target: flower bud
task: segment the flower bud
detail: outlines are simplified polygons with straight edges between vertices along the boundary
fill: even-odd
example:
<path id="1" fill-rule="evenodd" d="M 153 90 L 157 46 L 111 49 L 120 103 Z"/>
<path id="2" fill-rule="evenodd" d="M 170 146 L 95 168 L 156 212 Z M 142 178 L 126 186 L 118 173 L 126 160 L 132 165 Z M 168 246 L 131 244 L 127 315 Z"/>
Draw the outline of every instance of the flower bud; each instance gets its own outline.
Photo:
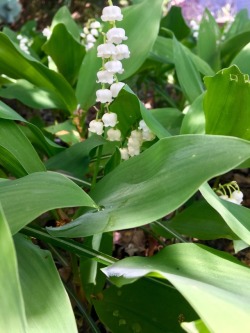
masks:
<path id="1" fill-rule="evenodd" d="M 95 37 L 91 34 L 87 34 L 86 39 L 87 42 L 90 43 L 95 43 L 96 41 Z"/>
<path id="2" fill-rule="evenodd" d="M 107 21 L 121 21 L 123 19 L 123 15 L 121 13 L 121 9 L 117 6 L 108 6 L 103 8 L 102 15 L 101 17 L 102 21 L 106 22 Z"/>
<path id="3" fill-rule="evenodd" d="M 102 120 L 104 124 L 105 127 L 114 127 L 117 123 L 118 122 L 117 119 L 117 114 L 115 113 L 109 112 L 111 113 L 105 113 L 102 118 Z"/>
<path id="4" fill-rule="evenodd" d="M 105 83 L 112 84 L 114 80 L 114 78 L 113 74 L 107 71 L 108 70 L 105 70 L 97 72 L 97 75 L 98 79 L 97 83 Z"/>
<path id="5" fill-rule="evenodd" d="M 122 74 L 124 70 L 123 71 L 122 64 L 119 60 L 112 60 L 105 63 L 104 68 L 109 72 L 114 74 L 117 73 Z"/>
<path id="6" fill-rule="evenodd" d="M 101 28 L 101 25 L 99 21 L 95 21 L 90 24 L 90 28 L 95 29 L 97 29 Z"/>
<path id="7" fill-rule="evenodd" d="M 130 52 L 127 45 L 123 44 L 120 44 L 115 47 L 116 51 L 115 49 L 115 55 L 111 56 L 113 57 L 113 59 L 117 60 L 121 60 L 126 59 L 130 57 Z"/>
<path id="8" fill-rule="evenodd" d="M 110 90 L 108 89 L 100 89 L 96 91 L 96 95 L 97 97 L 96 101 L 99 102 L 104 103 L 108 103 L 112 102 L 112 94 Z"/>
<path id="9" fill-rule="evenodd" d="M 127 40 L 128 39 L 125 35 L 125 30 L 122 28 L 112 28 L 107 32 L 106 37 L 107 35 L 107 42 L 110 43 L 121 44 L 123 40 Z"/>
<path id="10" fill-rule="evenodd" d="M 109 58 L 114 55 L 116 54 L 116 49 L 115 45 L 108 43 L 104 43 L 106 44 L 102 44 L 97 47 L 97 57 L 105 58 Z"/>
<path id="11" fill-rule="evenodd" d="M 115 129 L 111 128 L 107 131 L 107 140 L 112 141 L 120 141 L 121 139 L 121 131 L 119 129 Z"/>
<path id="12" fill-rule="evenodd" d="M 102 135 L 103 133 L 103 125 L 102 121 L 94 120 L 92 120 L 89 124 L 89 132 L 95 133 L 99 135 Z"/>
<path id="13" fill-rule="evenodd" d="M 237 190 L 236 190 L 232 192 L 231 197 L 232 199 L 236 200 L 236 202 L 240 205 L 242 203 L 243 199 L 243 193 L 241 191 Z"/>
<path id="14" fill-rule="evenodd" d="M 121 82 L 116 82 L 118 83 L 113 83 L 110 87 L 110 89 L 112 93 L 112 97 L 115 97 L 113 98 L 117 97 L 121 89 L 124 87 L 125 83 Z"/>
<path id="15" fill-rule="evenodd" d="M 90 32 L 93 36 L 98 37 L 99 33 L 97 29 L 93 28 L 90 30 Z"/>

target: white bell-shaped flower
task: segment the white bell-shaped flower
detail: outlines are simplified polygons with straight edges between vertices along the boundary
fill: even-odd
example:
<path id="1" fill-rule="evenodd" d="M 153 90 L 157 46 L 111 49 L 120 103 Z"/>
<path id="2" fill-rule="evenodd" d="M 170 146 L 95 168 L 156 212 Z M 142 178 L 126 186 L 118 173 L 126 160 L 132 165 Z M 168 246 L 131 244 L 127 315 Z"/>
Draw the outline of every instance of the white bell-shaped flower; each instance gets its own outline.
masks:
<path id="1" fill-rule="evenodd" d="M 139 142 L 140 142 L 141 145 L 143 140 L 142 136 L 142 132 L 138 130 L 134 130 L 132 131 L 131 132 L 130 137 L 135 140 Z"/>
<path id="2" fill-rule="evenodd" d="M 151 141 L 155 139 L 155 135 L 152 131 L 148 130 L 150 131 L 142 131 L 142 135 L 143 141 Z"/>
<path id="3" fill-rule="evenodd" d="M 113 54 L 113 59 L 117 60 L 121 60 L 126 59 L 130 57 L 130 52 L 127 45 L 123 44 L 119 44 L 121 45 L 116 45 L 116 52 L 114 56 Z"/>
<path id="4" fill-rule="evenodd" d="M 143 131 L 149 131 L 149 129 L 144 120 L 141 120 L 139 123 L 139 127 L 137 128 Z"/>
<path id="5" fill-rule="evenodd" d="M 97 57 L 106 58 L 110 58 L 110 57 L 115 55 L 116 53 L 116 49 L 115 45 L 108 43 L 104 43 L 106 44 L 102 44 L 97 47 Z"/>
<path id="6" fill-rule="evenodd" d="M 107 140 L 112 141 L 120 141 L 121 139 L 121 131 L 119 129 L 115 129 L 111 128 L 107 131 Z"/>
<path id="7" fill-rule="evenodd" d="M 128 146 L 128 154 L 132 157 L 140 154 L 140 147 Z"/>
<path id="8" fill-rule="evenodd" d="M 89 129 L 88 127 L 89 132 L 95 133 L 99 135 L 102 135 L 103 133 L 103 126 L 104 126 L 102 121 L 98 120 L 92 120 L 89 124 Z"/>
<path id="9" fill-rule="evenodd" d="M 114 74 L 117 73 L 122 74 L 124 70 L 122 66 L 122 63 L 118 60 L 113 60 L 106 62 L 104 66 L 105 69 L 109 72 Z"/>
<path id="10" fill-rule="evenodd" d="M 93 28 L 90 30 L 90 32 L 94 37 L 98 37 L 99 35 L 99 33 L 97 29 Z"/>
<path id="11" fill-rule="evenodd" d="M 121 9 L 117 6 L 108 6 L 103 8 L 101 19 L 105 22 L 110 21 L 121 21 L 123 19 L 123 15 L 121 13 Z"/>
<path id="12" fill-rule="evenodd" d="M 104 124 L 105 127 L 113 127 L 118 123 L 117 119 L 117 115 L 116 113 L 108 112 L 110 113 L 105 113 L 102 118 L 102 120 Z"/>
<path id="13" fill-rule="evenodd" d="M 122 28 L 112 28 L 107 32 L 106 37 L 107 35 L 107 41 L 108 43 L 121 44 L 123 41 L 128 39 L 125 35 L 125 30 Z"/>
<path id="14" fill-rule="evenodd" d="M 100 89 L 96 91 L 96 98 L 97 96 L 96 101 L 99 102 L 104 103 L 108 103 L 112 102 L 112 94 L 110 90 L 108 89 Z"/>
<path id="15" fill-rule="evenodd" d="M 110 89 L 112 93 L 112 97 L 115 97 L 113 98 L 117 97 L 121 89 L 124 87 L 125 83 L 121 82 L 116 82 L 118 83 L 113 83 L 110 87 Z"/>
<path id="16" fill-rule="evenodd" d="M 97 72 L 97 76 L 98 78 L 97 83 L 105 83 L 112 84 L 114 80 L 114 78 L 113 74 L 107 71 L 107 70 L 104 70 Z"/>
<path id="17" fill-rule="evenodd" d="M 86 39 L 87 42 L 90 43 L 95 43 L 96 42 L 96 38 L 91 34 L 87 34 Z"/>
<path id="18" fill-rule="evenodd" d="M 119 149 L 121 154 L 121 159 L 124 160 L 128 160 L 129 158 L 128 148 L 121 148 Z"/>
<path id="19" fill-rule="evenodd" d="M 86 51 L 90 50 L 92 47 L 93 49 L 94 43 L 90 42 L 86 44 L 85 47 Z"/>
<path id="20" fill-rule="evenodd" d="M 240 205 L 242 203 L 243 199 L 243 193 L 241 191 L 237 190 L 236 190 L 232 192 L 231 197 L 232 199 L 236 200 L 236 202 Z"/>
<path id="21" fill-rule="evenodd" d="M 101 28 L 101 25 L 99 21 L 94 21 L 90 24 L 90 28 L 94 29 L 98 29 Z"/>

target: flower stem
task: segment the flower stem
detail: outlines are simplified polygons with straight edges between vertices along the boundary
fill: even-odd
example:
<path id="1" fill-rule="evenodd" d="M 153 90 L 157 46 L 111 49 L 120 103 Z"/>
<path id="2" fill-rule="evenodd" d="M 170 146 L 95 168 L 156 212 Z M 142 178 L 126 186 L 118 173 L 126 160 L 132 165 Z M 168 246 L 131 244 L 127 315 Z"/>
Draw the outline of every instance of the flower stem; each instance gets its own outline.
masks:
<path id="1" fill-rule="evenodd" d="M 92 179 L 91 190 L 93 190 L 96 184 L 97 177 L 99 170 L 101 159 L 103 147 L 102 145 L 97 148 L 97 158 L 94 170 L 93 178 Z"/>

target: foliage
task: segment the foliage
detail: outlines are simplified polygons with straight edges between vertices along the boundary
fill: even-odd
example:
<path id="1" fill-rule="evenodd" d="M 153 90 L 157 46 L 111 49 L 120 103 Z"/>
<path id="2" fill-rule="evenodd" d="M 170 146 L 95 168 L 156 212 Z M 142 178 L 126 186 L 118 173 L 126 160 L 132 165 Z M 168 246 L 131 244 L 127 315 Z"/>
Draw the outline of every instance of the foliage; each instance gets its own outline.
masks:
<path id="1" fill-rule="evenodd" d="M 179 9 L 173 8 L 162 18 L 162 0 L 140 0 L 123 9 L 124 19 L 117 24 L 127 32 L 130 57 L 124 60 L 124 72 L 121 77 L 125 84 L 108 109 L 118 117 L 117 129 L 122 135 L 122 141 L 110 141 L 106 129 L 103 135 L 88 133 L 89 121 L 103 112 L 103 105 L 95 104 L 95 94 L 97 89 L 96 74 L 104 64 L 96 55 L 98 45 L 103 44 L 102 33 L 97 39 L 95 46 L 89 50 L 83 39 L 81 27 L 76 24 L 66 7 L 62 7 L 56 14 L 51 25 L 51 35 L 46 37 L 36 30 L 34 22 L 29 22 L 17 33 L 5 27 L 0 34 L 0 96 L 4 99 L 0 104 L 0 298 L 0 332 L 78 332 L 77 326 L 90 332 L 100 332 L 99 319 L 106 330 L 116 333 L 129 332 L 236 332 L 247 333 L 250 324 L 249 311 L 249 268 L 232 255 L 194 242 L 224 238 L 232 240 L 236 250 L 250 246 L 249 209 L 234 202 L 232 195 L 241 193 L 236 183 L 220 184 L 228 172 L 249 167 L 250 156 L 249 129 L 249 63 L 250 21 L 244 11 L 238 13 L 233 23 L 220 27 L 207 9 L 204 13 L 197 38 L 185 22 Z M 147 257 L 131 257 L 119 260 L 112 257 L 112 232 L 142 227 L 165 248 L 155 255 Z M 124 160 L 121 152 L 128 142 L 132 130 L 141 129 L 141 118 L 152 137 L 141 145 L 141 153 Z M 26 117 L 26 110 L 36 111 L 37 117 Z M 45 121 L 44 114 L 51 114 L 55 123 Z M 20 34 L 26 38 L 25 47 L 20 42 Z M 108 22 L 102 27 L 106 33 Z"/>

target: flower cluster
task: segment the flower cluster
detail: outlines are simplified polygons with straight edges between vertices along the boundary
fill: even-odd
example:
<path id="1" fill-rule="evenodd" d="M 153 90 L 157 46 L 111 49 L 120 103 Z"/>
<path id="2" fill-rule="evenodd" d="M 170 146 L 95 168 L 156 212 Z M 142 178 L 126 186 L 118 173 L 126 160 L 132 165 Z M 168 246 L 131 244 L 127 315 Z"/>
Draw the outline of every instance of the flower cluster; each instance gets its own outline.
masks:
<path id="1" fill-rule="evenodd" d="M 80 35 L 83 39 L 86 51 L 90 50 L 94 45 L 100 33 L 101 28 L 101 24 L 99 21 L 93 20 L 95 21 L 92 20 L 88 21 L 86 25 L 83 29 L 83 31 Z"/>
<path id="2" fill-rule="evenodd" d="M 219 195 L 221 199 L 231 202 L 236 204 L 241 205 L 241 204 L 243 200 L 243 193 L 241 192 L 239 187 L 236 181 L 235 181 L 230 182 L 230 183 L 222 185 L 220 184 L 218 189 L 216 189 L 216 191 Z"/>
<path id="3" fill-rule="evenodd" d="M 104 127 L 110 127 L 107 131 L 107 139 L 111 141 L 121 141 L 121 133 L 119 129 L 115 129 L 115 127 L 118 122 L 116 114 L 109 111 L 108 104 L 112 102 L 114 98 L 116 98 L 125 84 L 118 81 L 117 76 L 118 74 L 122 74 L 124 70 L 122 64 L 121 60 L 126 59 L 130 57 L 130 52 L 127 45 L 122 42 L 128 39 L 123 28 L 117 28 L 115 24 L 116 21 L 121 21 L 123 17 L 121 10 L 118 6 L 113 6 L 110 0 L 110 5 L 104 8 L 102 14 L 101 18 L 103 22 L 109 22 L 112 27 L 104 35 L 104 39 L 103 44 L 100 44 L 97 48 L 97 57 L 102 58 L 102 68 L 97 73 L 97 83 L 100 83 L 102 87 L 96 91 L 96 101 L 104 105 L 104 110 L 105 112 L 101 119 L 98 119 L 98 113 L 97 115 L 97 119 L 91 121 L 89 125 L 89 131 L 96 134 L 101 135 L 104 133 Z"/>
<path id="4" fill-rule="evenodd" d="M 137 130 L 133 130 L 128 138 L 127 143 L 127 147 L 121 148 L 120 147 L 121 158 L 124 160 L 130 159 L 129 158 L 140 154 L 141 147 L 144 141 L 152 141 L 155 137 L 155 136 L 150 129 L 149 129 L 144 120 L 139 121 L 139 126 Z"/>

